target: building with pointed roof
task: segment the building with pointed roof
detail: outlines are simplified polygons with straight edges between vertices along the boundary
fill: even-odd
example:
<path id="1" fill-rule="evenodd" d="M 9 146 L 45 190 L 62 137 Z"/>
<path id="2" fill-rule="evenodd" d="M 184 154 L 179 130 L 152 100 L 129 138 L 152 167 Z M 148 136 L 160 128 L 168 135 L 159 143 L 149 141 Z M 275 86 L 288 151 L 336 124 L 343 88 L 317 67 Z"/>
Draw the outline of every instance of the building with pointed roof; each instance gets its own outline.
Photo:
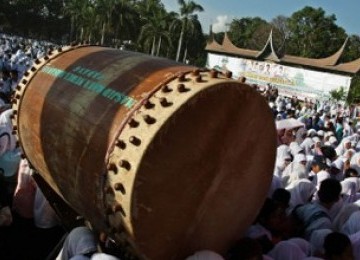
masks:
<path id="1" fill-rule="evenodd" d="M 220 68 L 225 65 L 220 63 L 229 63 L 234 76 L 239 76 L 246 77 L 250 83 L 265 85 L 268 83 L 276 85 L 280 89 L 286 90 L 290 94 L 296 94 L 300 93 L 306 97 L 306 93 L 302 90 L 308 90 L 313 93 L 308 97 L 321 98 L 329 98 L 329 91 L 343 87 L 348 92 L 351 82 L 351 78 L 360 71 L 360 58 L 350 62 L 341 63 L 341 58 L 348 42 L 348 37 L 339 50 L 329 57 L 316 59 L 277 53 L 274 47 L 272 29 L 264 46 L 260 51 L 241 48 L 235 46 L 229 38 L 226 32 L 223 41 L 220 45 L 212 36 L 205 49 L 208 53 L 208 67 L 213 68 L 216 60 L 218 64 L 214 67 Z M 292 72 L 292 78 L 280 78 L 274 71 L 284 69 Z M 272 76 L 264 75 L 265 71 L 253 71 L 254 64 L 262 69 L 267 68 L 267 72 L 271 69 Z"/>

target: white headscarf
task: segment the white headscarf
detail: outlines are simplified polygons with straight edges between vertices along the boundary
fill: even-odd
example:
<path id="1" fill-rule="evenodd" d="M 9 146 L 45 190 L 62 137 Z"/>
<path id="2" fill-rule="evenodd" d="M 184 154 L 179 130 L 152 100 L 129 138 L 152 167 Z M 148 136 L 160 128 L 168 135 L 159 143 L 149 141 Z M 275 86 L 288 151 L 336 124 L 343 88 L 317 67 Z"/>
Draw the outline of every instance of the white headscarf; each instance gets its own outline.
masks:
<path id="1" fill-rule="evenodd" d="M 224 260 L 224 258 L 220 255 L 212 251 L 206 250 L 202 251 L 199 251 L 197 252 L 193 255 L 186 258 L 186 260 Z"/>
<path id="2" fill-rule="evenodd" d="M 324 254 L 324 250 L 323 246 L 325 238 L 327 235 L 333 232 L 331 229 L 320 229 L 312 232 L 310 240 L 311 248 L 311 255 Z"/>
<path id="3" fill-rule="evenodd" d="M 306 179 L 301 179 L 296 181 L 295 181 L 288 190 L 291 194 L 290 203 L 290 208 L 292 209 L 299 205 L 307 203 L 311 197 L 316 191 L 316 188 L 314 184 L 310 181 Z"/>
<path id="4" fill-rule="evenodd" d="M 360 208 L 358 205 L 354 204 L 350 203 L 352 204 L 346 204 L 342 207 L 340 211 L 337 215 L 333 221 L 333 230 L 339 232 L 340 232 L 342 227 L 347 221 L 352 214 L 360 210 Z"/>
<path id="5" fill-rule="evenodd" d="M 274 175 L 272 176 L 272 180 L 270 188 L 268 192 L 268 197 L 271 198 L 273 194 L 276 189 L 283 188 L 282 181 L 278 176 Z"/>
<path id="6" fill-rule="evenodd" d="M 358 232 L 349 236 L 350 238 L 350 242 L 351 240 L 353 250 L 354 258 L 355 259 L 360 259 L 360 232 Z"/>
<path id="7" fill-rule="evenodd" d="M 290 153 L 290 149 L 287 145 L 283 144 L 285 145 L 280 145 L 277 149 L 276 161 L 274 175 L 279 176 L 277 177 L 282 177 L 282 173 L 286 166 L 285 164 L 285 160 L 287 159 L 291 159 Z"/>
<path id="8" fill-rule="evenodd" d="M 82 255 L 98 251 L 97 250 L 97 245 L 94 234 L 89 228 L 85 227 L 77 227 L 72 230 L 67 237 L 64 242 L 63 248 L 56 259 L 57 260 L 68 260 L 73 257 L 77 255 Z"/>
<path id="9" fill-rule="evenodd" d="M 360 211 L 355 211 L 344 224 L 341 229 L 341 232 L 345 234 L 350 235 L 354 234 L 360 231 Z"/>
<path id="10" fill-rule="evenodd" d="M 358 153 L 355 153 L 352 157 L 350 161 L 350 167 L 355 169 L 355 171 L 356 169 L 359 174 L 360 172 L 360 152 L 356 152 Z"/>
<path id="11" fill-rule="evenodd" d="M 301 260 L 307 257 L 306 253 L 296 244 L 290 241 L 280 241 L 268 254 L 269 256 L 277 260 L 290 260 L 288 259 L 295 260 Z"/>
<path id="12" fill-rule="evenodd" d="M 302 150 L 303 152 L 303 148 L 296 142 L 291 142 L 289 146 L 291 154 L 294 156 L 301 152 Z"/>
<path id="13" fill-rule="evenodd" d="M 0 156 L 7 152 L 7 151 L 11 151 L 15 149 L 16 142 L 15 138 L 12 134 L 12 123 L 10 117 L 12 113 L 12 108 L 1 113 L 0 118 L 0 134 L 6 133 L 6 135 L 3 135 L 0 139 Z"/>
<path id="14" fill-rule="evenodd" d="M 307 137 L 301 144 L 300 146 L 303 148 L 306 155 L 312 155 L 312 146 L 314 145 L 314 141 L 309 137 Z"/>
<path id="15" fill-rule="evenodd" d="M 115 256 L 103 253 L 96 253 L 92 255 L 91 260 L 119 260 L 119 258 L 115 257 Z"/>
<path id="16" fill-rule="evenodd" d="M 345 144 L 347 143 L 351 143 L 351 139 L 348 137 L 344 138 L 343 138 L 341 142 L 336 148 L 335 150 L 338 156 L 342 156 L 345 152 L 347 149 L 346 147 L 345 149 Z"/>
<path id="17" fill-rule="evenodd" d="M 345 180 L 341 182 L 342 189 L 341 194 L 345 195 L 343 197 L 344 202 L 348 203 L 352 203 L 356 201 L 356 184 L 353 182 L 346 179 Z"/>
<path id="18" fill-rule="evenodd" d="M 292 183 L 301 179 L 306 179 L 308 178 L 308 174 L 304 165 L 300 163 L 294 162 L 291 163 L 286 167 L 283 173 L 283 179 L 282 177 L 283 185 L 286 188 L 290 186 L 291 186 Z"/>

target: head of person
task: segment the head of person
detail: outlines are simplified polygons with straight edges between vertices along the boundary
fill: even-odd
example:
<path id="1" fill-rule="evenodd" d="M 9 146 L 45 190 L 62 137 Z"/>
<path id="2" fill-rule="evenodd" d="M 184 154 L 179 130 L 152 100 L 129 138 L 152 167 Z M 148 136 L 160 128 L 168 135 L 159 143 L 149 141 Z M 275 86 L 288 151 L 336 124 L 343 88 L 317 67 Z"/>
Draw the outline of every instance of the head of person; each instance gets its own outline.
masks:
<path id="1" fill-rule="evenodd" d="M 257 217 L 256 221 L 271 232 L 273 234 L 279 234 L 283 232 L 285 227 L 284 224 L 286 224 L 286 210 L 272 199 L 267 198 L 264 203 Z"/>
<path id="2" fill-rule="evenodd" d="M 348 137 L 348 139 L 345 139 L 344 142 L 344 148 L 347 150 L 351 149 L 352 145 L 351 141 Z"/>
<path id="3" fill-rule="evenodd" d="M 262 260 L 263 258 L 262 259 L 263 250 L 261 244 L 258 240 L 246 237 L 244 237 L 235 243 L 228 252 L 226 258 L 228 260 L 248 259 L 257 260 Z"/>
<path id="4" fill-rule="evenodd" d="M 332 206 L 334 204 L 339 200 L 342 188 L 342 187 L 339 181 L 335 179 L 326 179 L 321 182 L 320 187 L 317 194 L 322 205 L 330 209 Z"/>
<path id="5" fill-rule="evenodd" d="M 224 260 L 224 258 L 220 255 L 212 251 L 208 250 L 201 250 L 203 251 L 198 251 L 192 255 L 186 258 L 185 260 Z"/>
<path id="6" fill-rule="evenodd" d="M 356 169 L 352 168 L 349 168 L 345 170 L 344 178 L 345 176 L 345 178 L 354 177 L 359 177 L 359 175 Z"/>
<path id="7" fill-rule="evenodd" d="M 320 148 L 320 149 L 324 157 L 330 159 L 328 160 L 333 161 L 337 158 L 337 154 L 335 149 L 331 146 L 329 146 L 325 145 Z"/>
<path id="8" fill-rule="evenodd" d="M 294 162 L 299 163 L 305 166 L 306 166 L 307 162 L 307 158 L 306 157 L 303 153 L 298 153 L 300 154 L 296 154 L 294 157 Z"/>
<path id="9" fill-rule="evenodd" d="M 315 173 L 317 173 L 328 168 L 327 164 L 326 163 L 326 158 L 324 157 L 325 156 L 315 155 L 311 164 L 311 170 Z"/>
<path id="10" fill-rule="evenodd" d="M 329 234 L 325 237 L 324 244 L 325 258 L 331 260 L 350 260 L 354 259 L 351 241 L 350 240 L 348 236 L 342 233 L 338 232 L 334 232 Z"/>
<path id="11" fill-rule="evenodd" d="M 280 206 L 286 209 L 287 207 L 288 209 L 291 195 L 289 191 L 283 188 L 277 188 L 273 193 L 272 197 L 273 201 L 279 205 Z"/>

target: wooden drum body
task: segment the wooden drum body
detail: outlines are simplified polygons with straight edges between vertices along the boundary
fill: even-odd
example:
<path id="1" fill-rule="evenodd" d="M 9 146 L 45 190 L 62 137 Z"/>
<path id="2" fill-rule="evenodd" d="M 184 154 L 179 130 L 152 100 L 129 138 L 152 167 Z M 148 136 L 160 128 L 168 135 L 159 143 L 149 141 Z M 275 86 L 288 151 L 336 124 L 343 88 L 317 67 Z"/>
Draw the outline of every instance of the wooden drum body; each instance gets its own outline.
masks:
<path id="1" fill-rule="evenodd" d="M 168 60 L 96 46 L 79 46 L 57 50 L 35 63 L 33 68 L 26 73 L 15 93 L 13 123 L 25 155 L 33 166 L 51 187 L 68 204 L 92 224 L 95 229 L 105 232 L 142 259 L 182 259 L 199 249 L 211 249 L 223 254 L 233 242 L 239 238 L 254 219 L 266 196 L 271 180 L 275 157 L 276 137 L 272 115 L 264 99 L 247 85 L 224 77 L 213 71 L 204 71 Z"/>

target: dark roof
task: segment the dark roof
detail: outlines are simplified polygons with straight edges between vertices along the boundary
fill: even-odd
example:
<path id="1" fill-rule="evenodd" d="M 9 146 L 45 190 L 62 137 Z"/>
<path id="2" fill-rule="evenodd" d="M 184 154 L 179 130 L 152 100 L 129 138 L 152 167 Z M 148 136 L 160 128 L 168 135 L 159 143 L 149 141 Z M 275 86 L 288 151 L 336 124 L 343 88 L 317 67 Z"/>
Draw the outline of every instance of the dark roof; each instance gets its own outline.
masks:
<path id="1" fill-rule="evenodd" d="M 344 63 L 338 63 L 343 53 L 348 42 L 348 37 L 339 50 L 329 57 L 317 59 L 288 55 L 281 55 L 275 52 L 273 44 L 272 31 L 271 31 L 263 49 L 259 51 L 257 50 L 253 50 L 236 47 L 231 41 L 226 33 L 222 44 L 220 44 L 212 38 L 205 48 L 208 52 L 211 52 L 247 58 L 259 60 L 268 60 L 270 61 L 298 66 L 303 66 L 324 71 L 338 72 L 352 74 L 358 73 L 360 70 L 360 58 L 350 62 Z"/>

